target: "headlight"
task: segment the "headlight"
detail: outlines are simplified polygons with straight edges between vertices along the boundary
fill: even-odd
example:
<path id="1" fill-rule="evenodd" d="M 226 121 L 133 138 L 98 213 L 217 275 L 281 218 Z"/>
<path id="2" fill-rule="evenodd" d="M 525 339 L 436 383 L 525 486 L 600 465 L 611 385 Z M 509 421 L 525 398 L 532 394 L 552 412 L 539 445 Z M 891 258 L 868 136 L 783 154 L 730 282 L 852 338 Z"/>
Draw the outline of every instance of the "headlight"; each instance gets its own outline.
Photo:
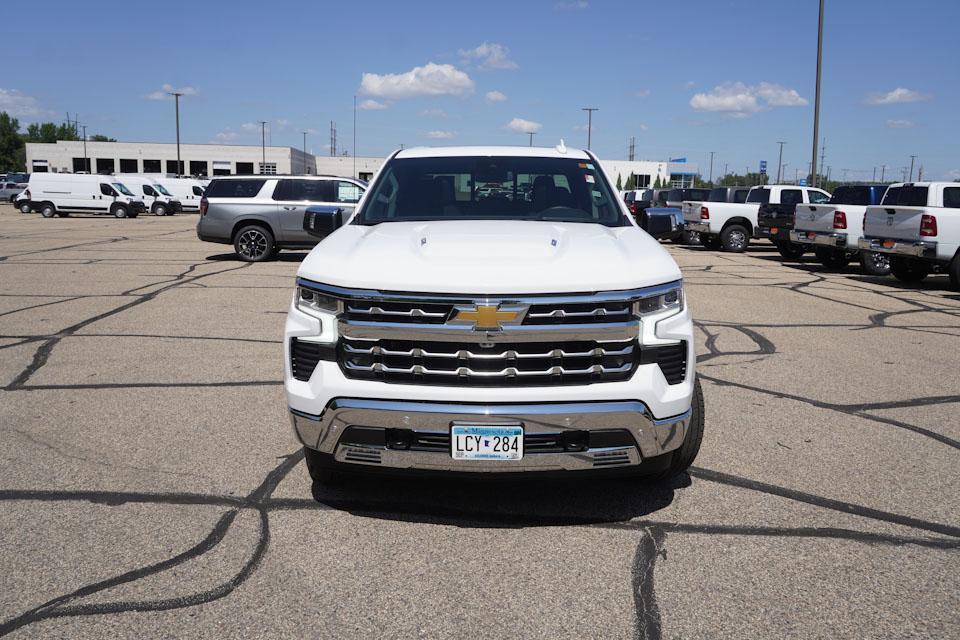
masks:
<path id="1" fill-rule="evenodd" d="M 299 310 L 314 316 L 326 315 L 327 316 L 339 313 L 341 308 L 340 301 L 336 298 L 305 287 L 298 287 L 296 305 Z"/>
<path id="2" fill-rule="evenodd" d="M 683 295 L 682 288 L 679 284 L 677 287 L 661 294 L 641 299 L 634 303 L 634 313 L 639 316 L 647 316 L 671 311 L 678 311 L 682 309 L 683 305 Z"/>

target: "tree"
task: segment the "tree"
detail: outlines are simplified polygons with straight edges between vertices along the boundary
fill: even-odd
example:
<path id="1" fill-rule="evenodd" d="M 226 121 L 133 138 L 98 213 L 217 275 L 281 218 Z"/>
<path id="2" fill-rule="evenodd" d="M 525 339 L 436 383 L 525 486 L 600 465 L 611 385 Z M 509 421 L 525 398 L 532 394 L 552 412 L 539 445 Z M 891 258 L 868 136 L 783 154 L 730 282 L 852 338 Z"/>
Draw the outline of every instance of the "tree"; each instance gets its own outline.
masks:
<path id="1" fill-rule="evenodd" d="M 45 123 L 33 123 L 28 126 L 26 134 L 23 138 L 25 142 L 54 143 L 60 140 L 78 140 L 74 127 L 68 124 L 64 124 L 58 125 L 54 123 L 49 122 Z"/>
<path id="2" fill-rule="evenodd" d="M 653 188 L 661 188 L 662 186 L 661 180 L 659 175 L 658 174 L 654 183 Z"/>
<path id="3" fill-rule="evenodd" d="M 19 134 L 19 123 L 17 119 L 10 116 L 5 112 L 0 112 L 0 171 L 24 171 L 23 142 Z"/>
<path id="4" fill-rule="evenodd" d="M 89 141 L 96 142 L 117 142 L 116 138 L 112 138 L 102 134 L 94 134 L 88 138 Z"/>
<path id="5" fill-rule="evenodd" d="M 695 179 L 695 186 L 701 188 L 712 188 L 715 183 L 705 180 L 702 175 L 698 174 Z"/>
<path id="6" fill-rule="evenodd" d="M 636 174 L 631 173 L 628 176 L 624 189 L 628 191 L 635 190 L 637 186 Z"/>
<path id="7" fill-rule="evenodd" d="M 620 174 L 618 174 L 616 184 L 616 189 L 619 191 L 623 191 L 622 183 Z"/>

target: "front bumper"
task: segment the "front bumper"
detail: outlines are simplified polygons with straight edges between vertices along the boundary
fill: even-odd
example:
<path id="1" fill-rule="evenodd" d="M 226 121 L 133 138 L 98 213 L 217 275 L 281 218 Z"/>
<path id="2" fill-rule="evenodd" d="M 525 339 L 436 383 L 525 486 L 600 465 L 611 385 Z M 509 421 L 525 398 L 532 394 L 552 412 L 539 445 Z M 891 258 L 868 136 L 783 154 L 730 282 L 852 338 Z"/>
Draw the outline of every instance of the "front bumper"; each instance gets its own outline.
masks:
<path id="1" fill-rule="evenodd" d="M 475 404 L 393 401 L 350 398 L 338 398 L 331 401 L 319 416 L 291 409 L 290 415 L 297 436 L 305 446 L 333 456 L 336 462 L 385 468 L 472 472 L 570 471 L 604 468 L 639 466 L 643 461 L 673 451 L 683 444 L 691 417 L 691 409 L 677 416 L 656 420 L 642 402 L 634 401 L 528 404 Z M 409 430 L 435 438 L 449 435 L 453 422 L 467 422 L 471 424 L 522 424 L 525 434 L 562 434 L 566 432 L 609 432 L 613 430 L 626 430 L 635 442 L 616 446 L 581 447 L 565 451 L 528 452 L 518 461 L 454 460 L 448 449 L 398 448 L 377 440 L 377 432 Z M 363 427 L 364 438 L 353 436 L 350 427 Z"/>
<path id="2" fill-rule="evenodd" d="M 890 254 L 909 256 L 921 258 L 935 259 L 937 255 L 937 242 L 912 241 L 899 239 L 869 238 L 864 237 L 859 240 L 858 245 L 861 250 Z"/>
<path id="3" fill-rule="evenodd" d="M 147 208 L 143 201 L 133 201 L 129 203 L 129 205 L 132 211 L 138 214 L 141 213 L 145 213 L 147 210 Z"/>
<path id="4" fill-rule="evenodd" d="M 791 230 L 789 233 L 789 238 L 792 242 L 801 244 L 831 247 L 836 248 L 847 248 L 847 238 L 846 234 L 823 232 L 812 232 Z"/>
<path id="5" fill-rule="evenodd" d="M 711 233 L 710 226 L 709 222 L 685 222 L 684 225 L 685 230 L 697 232 L 707 234 Z"/>

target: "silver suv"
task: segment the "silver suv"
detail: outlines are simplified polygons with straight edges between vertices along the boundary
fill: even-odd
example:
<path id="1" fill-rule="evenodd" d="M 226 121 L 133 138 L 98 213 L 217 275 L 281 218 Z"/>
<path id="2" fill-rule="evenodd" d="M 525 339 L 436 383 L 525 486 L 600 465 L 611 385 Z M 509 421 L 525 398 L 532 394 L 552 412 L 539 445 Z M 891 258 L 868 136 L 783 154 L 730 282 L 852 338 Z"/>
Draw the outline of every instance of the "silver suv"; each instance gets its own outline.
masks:
<path id="1" fill-rule="evenodd" d="M 318 205 L 342 207 L 344 220 L 350 216 L 366 187 L 364 182 L 350 178 L 327 176 L 244 176 L 215 178 L 208 186 L 200 204 L 200 217 L 197 224 L 197 236 L 204 241 L 232 244 L 241 260 L 252 262 L 263 261 L 275 256 L 280 249 L 310 249 L 320 241 L 303 230 L 303 220 L 307 207 Z"/>

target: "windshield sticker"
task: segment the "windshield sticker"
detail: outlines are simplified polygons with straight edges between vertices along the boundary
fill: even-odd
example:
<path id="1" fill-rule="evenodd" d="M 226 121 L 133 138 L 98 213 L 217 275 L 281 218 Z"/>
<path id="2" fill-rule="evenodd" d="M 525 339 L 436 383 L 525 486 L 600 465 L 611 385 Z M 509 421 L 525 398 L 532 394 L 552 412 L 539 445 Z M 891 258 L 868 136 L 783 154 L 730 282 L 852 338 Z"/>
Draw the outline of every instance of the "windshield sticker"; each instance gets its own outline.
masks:
<path id="1" fill-rule="evenodd" d="M 593 175 L 589 174 L 585 174 L 585 178 L 586 182 L 590 183 L 594 183 L 595 179 Z"/>

